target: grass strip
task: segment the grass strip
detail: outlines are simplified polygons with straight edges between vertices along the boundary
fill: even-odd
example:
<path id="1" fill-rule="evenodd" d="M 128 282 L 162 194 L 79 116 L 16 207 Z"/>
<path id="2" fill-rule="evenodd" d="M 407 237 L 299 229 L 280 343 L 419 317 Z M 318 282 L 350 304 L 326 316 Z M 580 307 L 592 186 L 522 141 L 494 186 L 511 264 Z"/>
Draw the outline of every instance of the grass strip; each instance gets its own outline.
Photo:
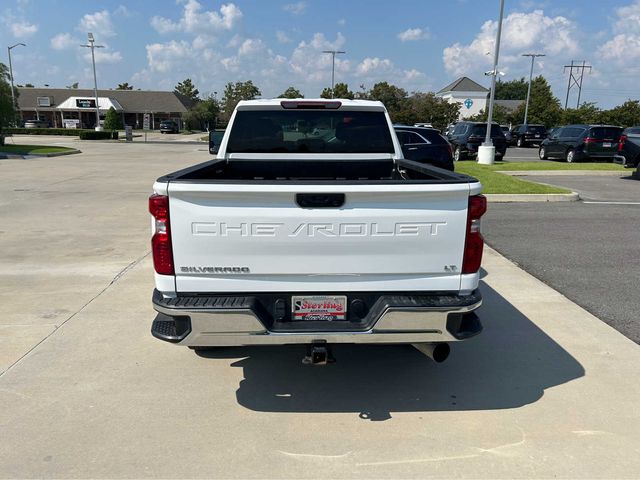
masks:
<path id="1" fill-rule="evenodd" d="M 469 175 L 478 179 L 483 184 L 483 193 L 492 194 L 565 194 L 572 192 L 567 189 L 540 184 L 528 181 L 515 177 L 500 173 L 494 169 L 495 166 L 480 165 L 474 161 L 463 161 L 455 163 L 455 171 Z"/>

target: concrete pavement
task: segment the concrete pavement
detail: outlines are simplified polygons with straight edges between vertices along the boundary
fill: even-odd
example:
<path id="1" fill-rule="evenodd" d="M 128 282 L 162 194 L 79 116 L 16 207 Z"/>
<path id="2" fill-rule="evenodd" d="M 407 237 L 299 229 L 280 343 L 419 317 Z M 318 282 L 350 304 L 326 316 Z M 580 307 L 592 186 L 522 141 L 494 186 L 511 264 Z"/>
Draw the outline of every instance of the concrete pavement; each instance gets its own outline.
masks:
<path id="1" fill-rule="evenodd" d="M 0 162 L 0 210 L 3 263 L 0 272 L 0 298 L 6 310 L 0 331 L 4 374 L 0 378 L 0 477 L 115 478 L 318 478 L 410 478 L 433 477 L 490 478 L 637 478 L 640 467 L 640 368 L 640 347 L 490 249 L 485 256 L 481 315 L 486 330 L 476 339 L 453 345 L 450 360 L 436 366 L 410 346 L 343 346 L 335 350 L 338 363 L 323 369 L 301 366 L 302 347 L 228 349 L 204 356 L 153 339 L 148 331 L 154 314 L 149 301 L 153 284 L 148 244 L 149 219 L 145 202 L 155 177 L 208 158 L 208 154 L 188 146 L 94 144 L 76 156 Z"/>

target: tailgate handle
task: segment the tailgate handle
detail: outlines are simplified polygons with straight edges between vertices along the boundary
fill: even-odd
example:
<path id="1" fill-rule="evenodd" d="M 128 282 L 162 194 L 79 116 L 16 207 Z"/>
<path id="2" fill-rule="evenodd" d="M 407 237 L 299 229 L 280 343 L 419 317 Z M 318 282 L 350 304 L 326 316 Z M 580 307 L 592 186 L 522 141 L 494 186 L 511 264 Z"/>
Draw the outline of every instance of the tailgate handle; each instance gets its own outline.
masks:
<path id="1" fill-rule="evenodd" d="M 345 193 L 339 193 L 336 194 L 332 193 L 328 194 L 322 193 L 298 193 L 296 196 L 296 201 L 297 205 L 303 208 L 340 208 L 345 202 Z"/>

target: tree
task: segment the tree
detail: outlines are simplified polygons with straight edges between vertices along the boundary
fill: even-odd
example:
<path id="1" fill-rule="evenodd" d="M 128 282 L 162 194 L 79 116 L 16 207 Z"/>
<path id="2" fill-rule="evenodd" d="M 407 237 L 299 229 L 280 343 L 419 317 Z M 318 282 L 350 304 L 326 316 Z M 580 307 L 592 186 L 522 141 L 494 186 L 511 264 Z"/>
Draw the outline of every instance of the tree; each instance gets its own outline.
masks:
<path id="1" fill-rule="evenodd" d="M 335 98 L 354 99 L 354 93 L 348 89 L 348 84 L 344 83 L 338 83 L 334 85 L 333 97 Z"/>
<path id="2" fill-rule="evenodd" d="M 123 125 L 121 115 L 116 111 L 114 107 L 110 107 L 105 116 L 104 125 L 105 130 L 119 130 L 124 128 Z"/>
<path id="3" fill-rule="evenodd" d="M 181 94 L 190 99 L 194 101 L 198 99 L 199 91 L 195 86 L 190 78 L 188 78 L 183 81 L 177 84 L 174 89 L 175 92 Z"/>
<path id="4" fill-rule="evenodd" d="M 563 124 L 592 124 L 601 123 L 601 119 L 604 113 L 597 107 L 595 103 L 585 102 L 578 108 L 573 109 L 569 108 L 562 111 L 561 122 Z"/>
<path id="5" fill-rule="evenodd" d="M 403 89 L 390 84 L 386 82 L 380 82 L 375 84 L 368 94 L 368 97 L 373 100 L 381 101 L 387 109 L 393 122 L 401 122 L 406 121 L 408 107 L 407 94 L 406 90 Z"/>
<path id="6" fill-rule="evenodd" d="M 25 88 L 34 88 L 34 85 L 30 83 L 26 83 L 25 86 Z"/>
<path id="7" fill-rule="evenodd" d="M 414 92 L 408 99 L 407 103 L 410 114 L 404 113 L 405 117 L 404 121 L 409 124 L 413 124 L 419 122 L 426 122 L 430 123 L 436 128 L 443 130 L 451 123 L 457 121 L 459 115 L 460 103 L 450 103 L 442 98 L 436 97 L 434 93 Z"/>
<path id="8" fill-rule="evenodd" d="M 636 100 L 627 100 L 626 102 L 609 110 L 601 112 L 600 121 L 605 124 L 618 125 L 623 127 L 627 127 L 640 125 L 640 101 Z"/>
<path id="9" fill-rule="evenodd" d="M 562 111 L 559 99 L 554 96 L 548 83 L 544 77 L 538 76 L 532 80 L 531 96 L 529 106 L 527 122 L 530 124 L 544 124 L 548 128 L 560 124 L 562 117 Z M 523 123 L 524 119 L 525 105 L 524 103 L 513 112 L 513 117 L 514 123 Z"/>
<path id="10" fill-rule="evenodd" d="M 253 81 L 249 80 L 245 82 L 234 82 L 236 83 L 229 82 L 225 87 L 222 99 L 222 105 L 223 109 L 222 116 L 227 120 L 229 119 L 238 102 L 242 100 L 251 100 L 261 95 L 260 89 L 251 82 Z"/>
<path id="11" fill-rule="evenodd" d="M 333 98 L 333 94 L 331 88 L 327 87 L 325 87 L 322 91 L 320 95 L 320 98 L 329 99 Z"/>
<path id="12" fill-rule="evenodd" d="M 494 122 L 501 124 L 520 123 L 514 121 L 514 112 L 510 112 L 507 108 L 499 105 L 494 105 L 492 120 Z M 478 114 L 468 117 L 467 120 L 481 122 L 487 122 L 488 118 L 488 110 L 483 108 Z"/>
<path id="13" fill-rule="evenodd" d="M 304 96 L 299 90 L 292 86 L 290 86 L 281 94 L 276 98 L 287 98 L 291 99 L 298 98 L 304 98 Z"/>
<path id="14" fill-rule="evenodd" d="M 119 83 L 116 89 L 117 90 L 133 90 L 134 87 L 133 86 L 128 84 L 128 83 L 129 82 Z"/>
<path id="15" fill-rule="evenodd" d="M 14 110 L 12 103 L 11 88 L 9 84 L 9 71 L 5 64 L 0 63 L 0 145 L 4 145 L 4 137 L 3 133 L 4 129 L 13 125 L 15 121 Z"/>
<path id="16" fill-rule="evenodd" d="M 187 112 L 182 116 L 187 129 L 192 130 L 202 129 L 202 130 L 215 128 L 216 121 L 220 112 L 220 108 L 219 104 L 215 98 L 210 96 L 198 102 Z"/>
<path id="17" fill-rule="evenodd" d="M 495 99 L 504 100 L 522 100 L 526 99 L 528 87 L 528 83 L 524 77 L 518 80 L 504 81 L 498 79 L 496 82 Z"/>
<path id="18" fill-rule="evenodd" d="M 78 82 L 76 82 L 68 86 L 65 87 L 68 89 L 78 89 L 78 84 L 79 86 Z"/>

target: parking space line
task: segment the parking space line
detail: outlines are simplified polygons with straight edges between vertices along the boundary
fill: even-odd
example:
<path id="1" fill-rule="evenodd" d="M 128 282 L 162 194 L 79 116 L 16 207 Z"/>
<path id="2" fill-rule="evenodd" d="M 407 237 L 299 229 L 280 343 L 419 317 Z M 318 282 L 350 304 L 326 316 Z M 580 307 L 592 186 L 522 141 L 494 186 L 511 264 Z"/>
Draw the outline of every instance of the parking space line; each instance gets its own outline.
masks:
<path id="1" fill-rule="evenodd" d="M 640 205 L 640 202 L 632 202 L 612 201 L 584 201 L 581 203 L 588 204 L 597 204 L 616 205 Z"/>

